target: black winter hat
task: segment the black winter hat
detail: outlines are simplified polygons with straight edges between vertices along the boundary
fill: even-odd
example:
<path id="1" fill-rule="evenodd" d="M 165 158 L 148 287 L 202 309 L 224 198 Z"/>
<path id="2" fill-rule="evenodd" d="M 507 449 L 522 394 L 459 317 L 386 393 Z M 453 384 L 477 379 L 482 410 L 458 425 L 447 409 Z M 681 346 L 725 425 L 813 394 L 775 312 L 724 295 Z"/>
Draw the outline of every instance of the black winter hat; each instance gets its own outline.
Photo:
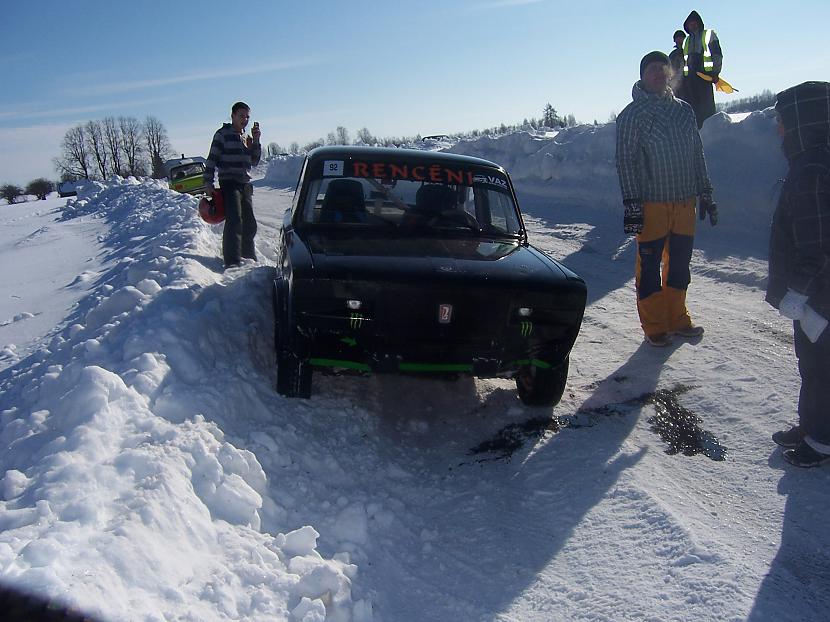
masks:
<path id="1" fill-rule="evenodd" d="M 666 65 L 670 65 L 668 56 L 664 53 L 660 51 L 652 51 L 645 55 L 640 62 L 640 78 L 643 77 L 645 69 L 649 63 L 656 62 L 660 62 Z"/>
<path id="2" fill-rule="evenodd" d="M 683 37 L 685 40 L 686 34 L 686 32 L 682 30 L 676 30 L 673 35 L 672 39 L 674 40 L 678 37 Z"/>

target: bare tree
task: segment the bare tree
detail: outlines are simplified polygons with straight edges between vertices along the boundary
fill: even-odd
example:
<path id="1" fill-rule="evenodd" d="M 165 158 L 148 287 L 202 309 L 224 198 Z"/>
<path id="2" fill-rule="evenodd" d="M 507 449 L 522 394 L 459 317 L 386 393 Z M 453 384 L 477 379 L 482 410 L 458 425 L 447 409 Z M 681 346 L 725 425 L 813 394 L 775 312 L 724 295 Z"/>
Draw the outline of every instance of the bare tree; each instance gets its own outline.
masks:
<path id="1" fill-rule="evenodd" d="M 169 156 L 172 150 L 166 130 L 163 124 L 157 119 L 151 116 L 147 116 L 144 123 L 143 130 L 146 148 L 151 164 L 152 176 L 157 179 L 161 178 L 165 176 L 164 163 L 165 159 Z"/>
<path id="2" fill-rule="evenodd" d="M 133 117 L 119 117 L 118 121 L 121 138 L 122 151 L 125 157 L 126 172 L 128 175 L 139 176 L 144 174 L 146 170 L 143 165 L 142 159 L 143 155 L 142 142 L 141 144 L 142 132 L 141 123 Z"/>
<path id="3" fill-rule="evenodd" d="M 45 200 L 48 194 L 54 190 L 54 186 L 52 182 L 44 178 L 37 178 L 37 179 L 30 181 L 26 188 L 24 193 L 35 196 L 40 200 Z"/>
<path id="4" fill-rule="evenodd" d="M 106 117 L 103 121 L 103 130 L 104 136 L 111 163 L 111 170 L 117 175 L 124 175 L 122 146 L 119 125 L 114 117 Z"/>
<path id="5" fill-rule="evenodd" d="M 108 175 L 109 169 L 108 155 L 101 123 L 97 121 L 88 121 L 85 125 L 85 131 L 87 146 L 87 150 L 94 159 L 100 173 L 101 179 L 106 179 Z"/>
<path id="6" fill-rule="evenodd" d="M 19 187 L 15 185 L 11 184 L 7 184 L 0 187 L 0 197 L 6 199 L 7 203 L 11 205 L 16 202 L 19 197 L 23 195 L 23 190 Z"/>
<path id="7" fill-rule="evenodd" d="M 288 151 L 291 155 L 298 155 L 300 152 L 300 148 L 298 142 L 295 141 L 290 144 Z"/>
<path id="8" fill-rule="evenodd" d="M 307 153 L 314 149 L 322 146 L 326 144 L 323 138 L 320 138 L 315 141 L 309 143 L 302 147 L 302 151 Z"/>
<path id="9" fill-rule="evenodd" d="M 339 125 L 336 129 L 337 144 L 347 145 L 350 144 L 350 139 L 348 131 L 345 127 Z"/>
<path id="10" fill-rule="evenodd" d="M 357 144 L 372 145 L 376 143 L 376 139 L 370 132 L 366 126 L 357 131 L 355 143 Z"/>
<path id="11" fill-rule="evenodd" d="M 272 142 L 267 145 L 266 150 L 266 154 L 269 158 L 277 155 L 283 152 L 282 148 L 280 147 L 278 143 Z"/>
<path id="12" fill-rule="evenodd" d="M 67 130 L 61 144 L 61 155 L 53 160 L 54 165 L 62 177 L 68 177 L 72 179 L 90 179 L 90 165 L 84 126 L 79 125 Z"/>

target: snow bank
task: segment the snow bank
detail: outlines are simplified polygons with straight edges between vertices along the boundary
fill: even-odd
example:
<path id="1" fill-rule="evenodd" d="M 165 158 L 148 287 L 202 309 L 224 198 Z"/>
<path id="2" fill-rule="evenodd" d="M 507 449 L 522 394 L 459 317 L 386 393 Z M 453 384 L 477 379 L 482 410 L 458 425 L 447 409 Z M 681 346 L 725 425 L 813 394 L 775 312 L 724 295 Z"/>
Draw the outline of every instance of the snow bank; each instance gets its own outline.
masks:
<path id="1" fill-rule="evenodd" d="M 265 174 L 264 181 L 271 186 L 284 188 L 287 187 L 295 187 L 297 183 L 304 159 L 304 156 L 296 156 L 288 155 L 286 156 L 277 156 L 269 160 Z"/>
<path id="2" fill-rule="evenodd" d="M 128 179 L 86 185 L 67 206 L 63 218 L 94 214 L 112 224 L 104 243 L 109 267 L 77 308 L 66 329 L 3 382 L 0 404 L 0 439 L 5 449 L 0 456 L 0 567 L 5 581 L 63 600 L 104 619 L 223 619 L 370 620 L 371 608 L 364 602 L 353 602 L 350 587 L 358 569 L 343 556 L 325 560 L 316 550 L 316 532 L 311 526 L 273 535 L 259 531 L 268 482 L 256 456 L 225 436 L 226 420 L 260 408 L 257 391 L 273 393 L 268 382 L 240 382 L 236 363 L 242 351 L 264 367 L 270 366 L 270 340 L 252 338 L 269 332 L 270 298 L 242 295 L 243 289 L 267 292 L 268 269 L 248 273 L 248 283 L 223 281 L 217 256 L 217 237 L 196 216 L 196 199 L 168 191 L 161 182 Z M 238 409 L 228 413 L 224 401 Z"/>
<path id="3" fill-rule="evenodd" d="M 583 222 L 618 225 L 621 198 L 615 162 L 616 142 L 616 123 L 580 125 L 544 135 L 522 131 L 501 136 L 464 140 L 451 145 L 445 141 L 423 141 L 423 149 L 440 148 L 449 152 L 482 158 L 501 164 L 510 174 L 520 195 L 541 198 L 545 203 L 579 210 Z M 720 112 L 707 121 L 701 131 L 710 175 L 721 214 L 719 230 L 738 234 L 743 231 L 767 232 L 779 185 L 775 182 L 786 173 L 786 164 L 775 129 L 774 109 L 770 109 L 736 117 Z M 303 156 L 288 156 L 271 159 L 265 179 L 267 183 L 280 187 L 295 186 L 302 164 Z"/>
<path id="4" fill-rule="evenodd" d="M 593 221 L 602 220 L 610 214 L 616 224 L 621 198 L 615 163 L 616 124 L 610 123 L 595 126 L 585 125 L 562 129 L 554 138 L 540 138 L 524 131 L 496 138 L 483 138 L 473 141 L 463 141 L 450 148 L 451 152 L 485 158 L 503 165 L 510 173 L 518 190 L 569 206 L 595 211 Z M 728 114 L 719 113 L 707 121 L 701 131 L 710 175 L 721 214 L 720 230 L 767 230 L 777 197 L 778 184 L 774 181 L 786 174 L 786 162 L 780 148 L 780 138 L 776 135 L 774 110 L 770 108 L 733 121 Z"/>

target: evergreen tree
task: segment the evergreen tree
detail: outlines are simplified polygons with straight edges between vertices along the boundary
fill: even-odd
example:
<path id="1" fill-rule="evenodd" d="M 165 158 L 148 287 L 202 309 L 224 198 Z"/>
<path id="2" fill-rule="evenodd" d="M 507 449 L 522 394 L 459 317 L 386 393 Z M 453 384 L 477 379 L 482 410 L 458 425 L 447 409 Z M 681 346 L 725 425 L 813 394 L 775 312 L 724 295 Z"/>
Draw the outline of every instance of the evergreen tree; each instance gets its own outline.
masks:
<path id="1" fill-rule="evenodd" d="M 543 110 L 542 126 L 550 128 L 558 127 L 561 124 L 561 120 L 557 112 L 549 102 Z"/>

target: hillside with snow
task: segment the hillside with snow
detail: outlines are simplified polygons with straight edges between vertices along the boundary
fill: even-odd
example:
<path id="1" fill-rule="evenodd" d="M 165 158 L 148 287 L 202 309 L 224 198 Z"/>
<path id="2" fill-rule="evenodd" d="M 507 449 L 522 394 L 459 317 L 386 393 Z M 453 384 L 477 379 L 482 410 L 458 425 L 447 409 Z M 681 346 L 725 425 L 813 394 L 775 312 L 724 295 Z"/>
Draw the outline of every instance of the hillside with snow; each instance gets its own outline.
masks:
<path id="1" fill-rule="evenodd" d="M 786 171 L 769 110 L 736 120 L 721 114 L 709 120 L 702 133 L 721 217 L 719 226 L 699 225 L 688 304 L 694 320 L 707 328 L 705 338 L 657 349 L 643 343 L 635 306 L 633 242 L 623 235 L 614 161 L 614 125 L 580 126 L 543 138 L 523 133 L 455 144 L 450 150 L 503 163 L 515 182 L 532 242 L 580 274 L 588 283 L 589 301 L 563 401 L 553 409 L 523 407 L 510 380 L 441 380 L 406 377 L 316 374 L 312 400 L 288 400 L 276 394 L 270 285 L 282 215 L 290 206 L 300 162 L 295 158 L 276 158 L 255 185 L 258 263 L 222 272 L 221 229 L 198 220 L 195 198 L 171 192 L 161 182 L 114 179 L 85 186 L 78 197 L 0 206 L 0 257 L 9 268 L 0 275 L 0 582 L 108 620 L 475 621 L 733 621 L 824 620 L 830 605 L 830 469 L 799 470 L 785 464 L 769 435 L 795 418 L 799 384 L 790 323 L 763 302 L 767 231 L 778 180 Z"/>

